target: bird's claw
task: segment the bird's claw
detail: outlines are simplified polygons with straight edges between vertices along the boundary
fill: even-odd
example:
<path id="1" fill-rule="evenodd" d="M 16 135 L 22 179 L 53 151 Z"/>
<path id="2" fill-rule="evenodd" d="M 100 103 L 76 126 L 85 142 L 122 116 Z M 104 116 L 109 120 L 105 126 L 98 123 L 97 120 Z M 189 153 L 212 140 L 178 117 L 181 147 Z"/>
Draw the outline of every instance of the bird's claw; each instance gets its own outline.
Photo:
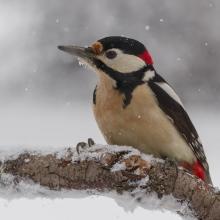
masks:
<path id="1" fill-rule="evenodd" d="M 88 138 L 88 146 L 91 147 L 94 145 L 95 145 L 95 143 L 93 139 L 92 138 Z"/>
<path id="2" fill-rule="evenodd" d="M 84 142 L 79 142 L 76 146 L 76 150 L 79 155 L 79 152 L 81 148 L 84 149 L 85 148 L 87 144 Z"/>
<path id="3" fill-rule="evenodd" d="M 85 149 L 87 147 L 93 147 L 91 146 L 95 145 L 95 143 L 93 139 L 92 138 L 88 138 L 87 144 L 86 142 L 79 142 L 76 146 L 76 150 L 78 154 L 80 153 L 80 149 Z"/>

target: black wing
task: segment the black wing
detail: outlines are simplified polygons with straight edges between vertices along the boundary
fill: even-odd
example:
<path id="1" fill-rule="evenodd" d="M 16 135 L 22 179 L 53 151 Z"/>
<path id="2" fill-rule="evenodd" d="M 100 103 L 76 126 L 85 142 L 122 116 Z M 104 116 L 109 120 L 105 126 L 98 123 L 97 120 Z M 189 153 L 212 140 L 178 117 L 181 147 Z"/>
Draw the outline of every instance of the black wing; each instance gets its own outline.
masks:
<path id="1" fill-rule="evenodd" d="M 201 143 L 197 132 L 182 104 L 179 99 L 179 98 L 174 91 L 169 85 L 160 75 L 156 74 L 155 73 L 155 77 L 149 80 L 148 83 L 149 86 L 155 95 L 158 101 L 158 103 L 160 107 L 164 112 L 171 120 L 174 124 L 174 125 L 179 132 L 186 141 L 194 153 L 196 157 L 200 162 L 206 171 L 209 177 L 209 169 L 206 157 Z"/>

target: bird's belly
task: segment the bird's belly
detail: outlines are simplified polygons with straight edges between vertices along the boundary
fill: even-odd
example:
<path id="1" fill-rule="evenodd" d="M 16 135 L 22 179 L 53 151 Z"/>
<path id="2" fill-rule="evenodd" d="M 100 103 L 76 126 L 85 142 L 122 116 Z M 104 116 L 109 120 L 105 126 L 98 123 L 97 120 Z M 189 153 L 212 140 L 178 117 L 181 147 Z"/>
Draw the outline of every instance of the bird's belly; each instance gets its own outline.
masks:
<path id="1" fill-rule="evenodd" d="M 112 92 L 111 97 L 104 97 L 96 93 L 101 97 L 97 97 L 97 102 L 94 108 L 94 112 L 97 123 L 108 144 L 132 146 L 140 150 L 145 153 L 152 154 L 158 157 L 170 157 L 181 161 L 185 161 L 192 163 L 195 159 L 195 158 L 190 148 L 175 128 L 172 123 L 160 109 L 157 105 L 153 97 L 154 96 L 149 96 L 150 91 L 140 86 L 133 91 L 133 96 L 130 104 L 125 108 L 123 108 L 123 96 L 115 91 Z"/>

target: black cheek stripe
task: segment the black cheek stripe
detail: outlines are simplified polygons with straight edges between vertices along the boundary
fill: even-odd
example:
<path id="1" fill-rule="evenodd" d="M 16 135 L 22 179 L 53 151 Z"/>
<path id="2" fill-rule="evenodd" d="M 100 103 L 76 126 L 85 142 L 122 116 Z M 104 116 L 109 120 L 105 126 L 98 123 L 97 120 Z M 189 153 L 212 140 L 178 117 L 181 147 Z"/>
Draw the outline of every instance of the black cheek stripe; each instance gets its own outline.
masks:
<path id="1" fill-rule="evenodd" d="M 125 97 L 123 101 L 123 108 L 126 108 L 131 102 L 132 97 L 132 93 L 137 86 L 146 83 L 142 80 L 144 76 L 144 73 L 148 70 L 152 68 L 152 66 L 148 65 L 145 66 L 139 70 L 132 72 L 127 73 L 123 73 L 116 71 L 109 67 L 101 61 L 97 59 L 94 59 L 93 62 L 97 68 L 101 70 L 110 77 L 116 81 L 116 88 L 120 93 L 124 94 Z"/>

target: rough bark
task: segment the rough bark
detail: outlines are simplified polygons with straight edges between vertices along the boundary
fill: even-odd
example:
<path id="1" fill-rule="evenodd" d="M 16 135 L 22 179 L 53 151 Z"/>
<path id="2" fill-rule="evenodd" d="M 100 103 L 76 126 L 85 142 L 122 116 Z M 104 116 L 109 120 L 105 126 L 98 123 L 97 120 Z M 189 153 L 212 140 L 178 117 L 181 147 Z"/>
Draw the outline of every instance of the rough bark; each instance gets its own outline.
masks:
<path id="1" fill-rule="evenodd" d="M 73 155 L 77 155 L 75 149 L 68 149 L 60 156 L 56 153 L 46 154 L 42 154 L 30 152 L 21 153 L 16 159 L 8 159 L 4 161 L 0 161 L 0 165 L 4 173 L 11 174 L 22 179 L 30 179 L 35 182 L 54 190 L 58 190 L 63 188 L 68 189 L 95 189 L 100 191 L 107 190 L 115 190 L 118 192 L 128 191 L 132 192 L 135 188 L 139 187 L 140 180 L 147 177 L 150 179 L 140 186 L 146 192 L 156 192 L 159 198 L 165 195 L 171 194 L 178 200 L 189 202 L 189 206 L 194 212 L 197 218 L 203 220 L 220 220 L 220 195 L 213 187 L 206 184 L 202 181 L 191 175 L 182 169 L 178 168 L 175 163 L 171 161 L 149 160 L 144 157 L 140 154 L 131 153 L 130 148 L 119 151 L 109 151 L 104 148 L 90 148 L 86 150 L 91 154 L 85 154 L 83 158 L 79 156 L 77 160 Z M 121 164 L 122 169 L 114 169 L 115 164 Z"/>

